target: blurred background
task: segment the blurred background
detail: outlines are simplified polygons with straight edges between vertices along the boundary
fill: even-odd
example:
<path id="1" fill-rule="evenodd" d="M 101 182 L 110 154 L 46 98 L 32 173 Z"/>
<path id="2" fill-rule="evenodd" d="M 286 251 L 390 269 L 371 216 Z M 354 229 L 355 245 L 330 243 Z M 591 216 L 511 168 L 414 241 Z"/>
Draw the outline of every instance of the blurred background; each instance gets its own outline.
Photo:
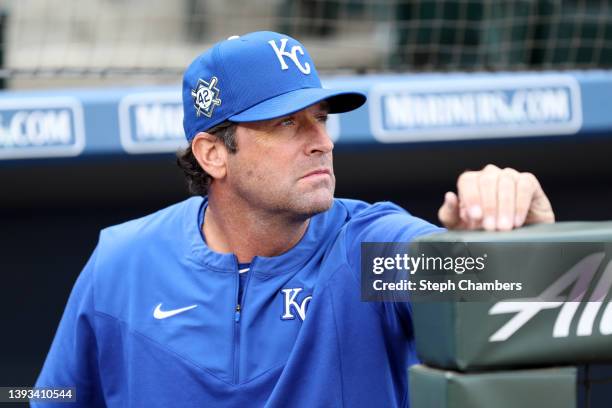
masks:
<path id="1" fill-rule="evenodd" d="M 612 64 L 612 7 L 603 0 L 413 0 L 260 0 L 251 2 L 200 0 L 85 0 L 79 1 L 47 0 L 2 0 L 2 61 L 6 85 L 11 88 L 31 88 L 128 83 L 174 83 L 188 62 L 209 45 L 231 35 L 260 30 L 275 30 L 300 38 L 316 58 L 319 71 L 331 73 L 343 72 L 356 73 L 390 71 L 451 71 L 561 69 L 598 69 Z"/>
<path id="2" fill-rule="evenodd" d="M 354 87 L 370 94 L 368 106 L 330 122 L 330 132 L 336 141 L 337 196 L 373 201 L 392 200 L 416 215 L 434 222 L 445 191 L 454 190 L 456 177 L 465 169 L 477 169 L 489 163 L 535 172 L 550 197 L 559 220 L 611 220 L 612 187 L 612 4 L 604 0 L 261 0 L 257 1 L 217 0 L 0 0 L 0 199 L 0 254 L 2 329 L 0 348 L 0 385 L 31 385 L 36 380 L 74 280 L 95 246 L 100 228 L 147 214 L 189 196 L 173 153 L 183 145 L 179 97 L 182 70 L 200 53 L 219 40 L 257 30 L 280 31 L 300 39 L 309 50 L 325 83 L 333 87 Z M 431 119 L 418 121 L 409 112 Z"/>

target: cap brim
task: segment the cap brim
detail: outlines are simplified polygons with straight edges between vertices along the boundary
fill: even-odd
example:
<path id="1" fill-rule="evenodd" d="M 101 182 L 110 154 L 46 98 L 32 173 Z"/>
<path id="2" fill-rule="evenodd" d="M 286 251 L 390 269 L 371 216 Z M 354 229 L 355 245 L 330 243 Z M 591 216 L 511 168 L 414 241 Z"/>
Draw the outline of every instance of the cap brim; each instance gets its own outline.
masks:
<path id="1" fill-rule="evenodd" d="M 358 108 L 364 104 L 366 100 L 366 95 L 360 92 L 336 90 L 320 88 L 303 88 L 282 94 L 264 101 L 244 111 L 230 117 L 229 120 L 235 122 L 248 122 L 266 120 L 282 117 L 299 111 L 319 102 L 324 101 L 329 103 L 330 113 L 344 113 Z"/>

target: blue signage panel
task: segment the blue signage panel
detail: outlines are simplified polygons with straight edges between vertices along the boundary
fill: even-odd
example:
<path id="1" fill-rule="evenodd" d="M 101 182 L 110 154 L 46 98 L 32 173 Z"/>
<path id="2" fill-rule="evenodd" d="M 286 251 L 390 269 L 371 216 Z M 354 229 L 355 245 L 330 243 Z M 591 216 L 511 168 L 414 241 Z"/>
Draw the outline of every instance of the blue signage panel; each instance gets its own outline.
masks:
<path id="1" fill-rule="evenodd" d="M 25 158 L 75 156 L 80 154 L 85 146 L 85 138 L 83 112 L 82 104 L 76 99 L 69 97 L 34 97 L 30 98 L 14 98 L 0 99 L 0 159 L 18 159 Z"/>
<path id="2" fill-rule="evenodd" d="M 330 136 L 337 145 L 395 144 L 501 138 L 612 134 L 612 116 L 609 111 L 609 100 L 612 93 L 612 71 L 577 72 L 505 73 L 370 75 L 329 78 L 325 82 L 326 88 L 355 89 L 368 93 L 368 102 L 358 110 L 341 115 L 331 115 L 327 125 Z M 89 90 L 25 91 L 0 92 L 0 160 L 98 155 L 172 153 L 186 146 L 182 124 L 182 110 L 180 84 L 173 86 Z"/>
<path id="3" fill-rule="evenodd" d="M 462 139 L 490 137 L 538 136 L 572 134 L 577 133 L 582 125 L 582 115 L 580 86 L 575 78 L 569 75 L 525 76 L 509 76 L 436 79 L 428 81 L 407 81 L 396 83 L 380 83 L 373 86 L 369 94 L 370 114 L 370 129 L 377 141 L 385 143 Z"/>
<path id="4" fill-rule="evenodd" d="M 166 92 L 152 92 L 129 94 L 121 99 L 118 106 L 120 140 L 123 149 L 128 153 L 132 154 L 174 152 L 178 149 L 187 146 L 182 125 L 183 121 L 183 115 L 180 91 Z"/>

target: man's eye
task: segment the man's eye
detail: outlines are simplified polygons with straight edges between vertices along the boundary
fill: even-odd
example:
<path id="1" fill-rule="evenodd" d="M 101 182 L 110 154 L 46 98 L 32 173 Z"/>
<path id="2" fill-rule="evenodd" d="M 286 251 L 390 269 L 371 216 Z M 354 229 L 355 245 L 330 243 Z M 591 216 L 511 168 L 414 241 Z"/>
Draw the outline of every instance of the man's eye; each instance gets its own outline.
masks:
<path id="1" fill-rule="evenodd" d="M 284 118 L 286 119 L 282 119 L 279 123 L 280 126 L 290 126 L 294 124 L 295 123 L 293 119 L 291 118 Z"/>
<path id="2" fill-rule="evenodd" d="M 326 113 L 325 115 L 321 115 L 317 117 L 317 119 L 319 122 L 326 123 L 328 119 L 328 115 Z"/>

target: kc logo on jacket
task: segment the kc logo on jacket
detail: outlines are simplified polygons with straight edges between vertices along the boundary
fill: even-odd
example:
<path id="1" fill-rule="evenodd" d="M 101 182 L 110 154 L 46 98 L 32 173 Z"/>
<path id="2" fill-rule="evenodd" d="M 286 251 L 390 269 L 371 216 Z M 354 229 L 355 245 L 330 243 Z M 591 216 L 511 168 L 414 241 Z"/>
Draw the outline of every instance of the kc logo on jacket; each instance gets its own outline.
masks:
<path id="1" fill-rule="evenodd" d="M 296 66 L 302 73 L 307 75 L 310 74 L 311 70 L 310 64 L 307 61 L 303 66 L 298 58 L 297 54 L 304 55 L 304 51 L 300 45 L 294 45 L 289 53 L 285 50 L 287 45 L 288 39 L 284 38 L 280 40 L 280 49 L 276 44 L 275 40 L 268 41 L 275 53 L 281 65 L 281 69 L 284 70 L 290 69 L 285 60 L 285 57 L 288 57 Z"/>
<path id="2" fill-rule="evenodd" d="M 304 322 L 306 315 L 306 310 L 309 303 L 312 298 L 312 295 L 306 296 L 301 301 L 298 301 L 298 296 L 303 290 L 303 288 L 289 288 L 281 290 L 284 295 L 284 312 L 280 319 L 285 320 L 291 320 L 296 319 L 295 312 L 299 318 Z"/>

